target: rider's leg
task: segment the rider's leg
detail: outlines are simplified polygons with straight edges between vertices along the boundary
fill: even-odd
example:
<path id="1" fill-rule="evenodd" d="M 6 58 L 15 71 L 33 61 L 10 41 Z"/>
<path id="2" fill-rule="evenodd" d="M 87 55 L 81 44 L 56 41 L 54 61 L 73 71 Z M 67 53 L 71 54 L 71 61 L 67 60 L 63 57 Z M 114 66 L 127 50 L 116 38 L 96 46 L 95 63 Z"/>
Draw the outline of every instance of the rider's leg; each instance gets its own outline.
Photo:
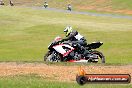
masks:
<path id="1" fill-rule="evenodd" d="M 80 47 L 81 51 L 83 51 L 84 56 L 85 56 L 89 55 L 90 52 L 85 48 L 85 44 L 86 46 L 87 44 L 86 40 L 79 40 L 78 43 L 79 45 L 78 46 Z"/>

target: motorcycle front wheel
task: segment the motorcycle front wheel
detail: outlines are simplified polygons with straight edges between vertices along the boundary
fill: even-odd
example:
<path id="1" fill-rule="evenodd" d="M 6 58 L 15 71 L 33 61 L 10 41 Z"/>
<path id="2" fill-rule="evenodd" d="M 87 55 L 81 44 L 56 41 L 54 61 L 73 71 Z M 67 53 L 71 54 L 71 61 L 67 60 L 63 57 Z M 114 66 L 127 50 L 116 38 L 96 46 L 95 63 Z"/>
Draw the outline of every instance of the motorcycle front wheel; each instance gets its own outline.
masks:
<path id="1" fill-rule="evenodd" d="M 60 62 L 60 58 L 57 56 L 59 55 L 55 56 L 55 53 L 50 51 L 49 51 L 45 54 L 44 59 L 44 61 L 49 62 Z"/>

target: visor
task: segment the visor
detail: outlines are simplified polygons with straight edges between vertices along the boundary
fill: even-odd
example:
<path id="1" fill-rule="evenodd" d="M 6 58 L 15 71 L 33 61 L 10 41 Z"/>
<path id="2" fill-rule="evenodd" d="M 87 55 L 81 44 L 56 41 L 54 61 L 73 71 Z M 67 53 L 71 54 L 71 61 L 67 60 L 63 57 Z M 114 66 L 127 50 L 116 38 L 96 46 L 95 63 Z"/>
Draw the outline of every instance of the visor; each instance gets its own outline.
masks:
<path id="1" fill-rule="evenodd" d="M 64 32 L 67 32 L 68 31 L 66 27 L 64 30 Z"/>

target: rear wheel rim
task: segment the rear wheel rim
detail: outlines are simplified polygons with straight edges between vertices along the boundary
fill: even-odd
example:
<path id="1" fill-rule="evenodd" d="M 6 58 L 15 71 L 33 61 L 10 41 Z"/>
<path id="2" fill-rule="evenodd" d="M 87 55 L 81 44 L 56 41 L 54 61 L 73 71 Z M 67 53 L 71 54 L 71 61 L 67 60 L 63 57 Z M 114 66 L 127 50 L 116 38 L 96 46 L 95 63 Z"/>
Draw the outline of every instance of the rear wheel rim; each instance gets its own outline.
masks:
<path id="1" fill-rule="evenodd" d="M 93 55 L 94 54 L 98 55 L 98 62 L 94 62 L 97 63 L 105 63 L 105 58 L 103 54 L 101 52 L 97 51 L 93 51 Z"/>

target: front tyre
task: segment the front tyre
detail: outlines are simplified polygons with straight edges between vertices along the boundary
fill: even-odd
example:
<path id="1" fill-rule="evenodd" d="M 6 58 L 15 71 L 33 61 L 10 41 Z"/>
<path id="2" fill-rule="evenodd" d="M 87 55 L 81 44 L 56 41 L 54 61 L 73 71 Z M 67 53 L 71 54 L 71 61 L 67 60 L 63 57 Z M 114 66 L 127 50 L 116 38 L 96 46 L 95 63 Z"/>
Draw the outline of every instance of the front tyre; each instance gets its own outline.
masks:
<path id="1" fill-rule="evenodd" d="M 44 59 L 44 61 L 49 62 L 60 62 L 60 56 L 56 53 L 53 51 L 54 52 L 49 51 L 45 54 Z"/>
<path id="2" fill-rule="evenodd" d="M 49 51 L 44 55 L 44 61 L 48 62 L 46 61 L 48 61 L 48 56 L 49 56 L 53 53 Z"/>

